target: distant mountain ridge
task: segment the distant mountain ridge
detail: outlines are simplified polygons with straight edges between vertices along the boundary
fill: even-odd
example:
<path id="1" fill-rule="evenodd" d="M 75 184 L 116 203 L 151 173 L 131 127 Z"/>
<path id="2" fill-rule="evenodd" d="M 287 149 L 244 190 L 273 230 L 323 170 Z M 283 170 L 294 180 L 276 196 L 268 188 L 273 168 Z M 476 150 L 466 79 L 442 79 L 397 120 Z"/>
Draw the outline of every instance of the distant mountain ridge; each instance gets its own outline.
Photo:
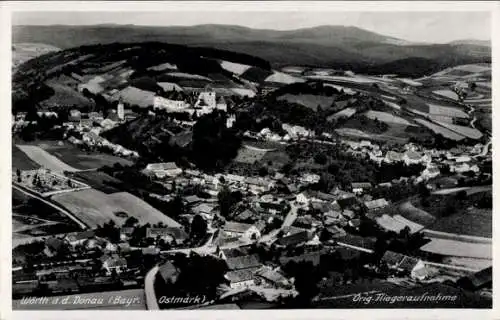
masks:
<path id="1" fill-rule="evenodd" d="M 351 26 L 322 26 L 292 30 L 278 30 L 256 29 L 240 26 L 211 24 L 192 26 L 170 26 L 166 27 L 126 25 L 108 25 L 74 26 L 14 26 L 12 32 L 13 42 L 36 42 L 49 44 L 64 49 L 83 45 L 112 43 L 119 42 L 126 43 L 154 41 L 200 47 L 208 47 L 249 54 L 267 60 L 276 67 L 287 65 L 316 66 L 349 69 L 362 72 L 367 68 L 413 58 L 428 59 L 434 65 L 449 66 L 450 62 L 460 64 L 484 62 L 491 62 L 491 48 L 469 40 L 459 41 L 448 44 L 418 44 Z"/>

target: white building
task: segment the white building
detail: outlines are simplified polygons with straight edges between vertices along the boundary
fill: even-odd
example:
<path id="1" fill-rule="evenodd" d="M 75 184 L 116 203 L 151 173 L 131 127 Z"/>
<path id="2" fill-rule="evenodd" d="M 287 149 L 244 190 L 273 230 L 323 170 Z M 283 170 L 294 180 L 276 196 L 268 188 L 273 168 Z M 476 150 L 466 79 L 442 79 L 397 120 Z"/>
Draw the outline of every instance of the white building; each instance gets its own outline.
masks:
<path id="1" fill-rule="evenodd" d="M 167 162 L 169 163 L 152 163 L 147 165 L 145 169 L 146 174 L 147 173 L 152 173 L 158 178 L 163 178 L 167 176 L 172 177 L 174 177 L 182 173 L 182 169 L 178 168 L 176 164 L 172 162 Z"/>
<path id="2" fill-rule="evenodd" d="M 168 112 L 183 112 L 186 110 L 185 109 L 189 108 L 189 104 L 182 100 L 173 100 L 158 96 L 154 96 L 154 104 L 153 106 L 155 110 L 165 110 Z"/>
<path id="3" fill-rule="evenodd" d="M 117 108 L 117 115 L 119 119 L 120 120 L 124 120 L 125 116 L 124 110 L 124 106 L 122 102 L 119 102 Z"/>
<path id="4" fill-rule="evenodd" d="M 251 224 L 240 223 L 234 222 L 227 222 L 224 226 L 223 230 L 226 235 L 230 237 L 239 237 L 246 240 L 251 240 L 260 238 L 261 234 L 257 227 Z"/>

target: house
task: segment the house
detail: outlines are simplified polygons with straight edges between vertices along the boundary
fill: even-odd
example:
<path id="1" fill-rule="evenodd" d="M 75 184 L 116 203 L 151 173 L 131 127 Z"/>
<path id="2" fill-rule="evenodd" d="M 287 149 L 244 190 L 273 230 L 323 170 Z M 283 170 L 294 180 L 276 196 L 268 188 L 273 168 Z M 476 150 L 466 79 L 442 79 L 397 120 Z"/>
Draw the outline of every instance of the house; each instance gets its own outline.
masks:
<path id="1" fill-rule="evenodd" d="M 424 262 L 417 258 L 408 256 L 398 253 L 391 251 L 386 251 L 382 257 L 381 262 L 385 264 L 389 269 L 389 270 L 410 275 L 411 276 L 416 279 L 423 280 L 428 276 L 428 272 L 426 271 Z"/>
<path id="2" fill-rule="evenodd" d="M 255 276 L 263 282 L 269 285 L 278 288 L 290 289 L 291 285 L 290 281 L 279 272 L 278 271 L 266 266 L 265 266 L 255 272 Z"/>
<path id="3" fill-rule="evenodd" d="M 387 152 L 384 158 L 384 161 L 388 163 L 398 162 L 403 160 L 403 154 L 391 150 Z"/>
<path id="4" fill-rule="evenodd" d="M 315 266 L 319 265 L 319 264 L 321 260 L 321 256 L 326 252 L 323 250 L 313 250 L 315 251 L 306 252 L 302 254 L 293 256 L 284 256 L 280 257 L 279 261 L 281 265 L 285 265 L 292 261 L 296 263 L 305 262 L 309 262 L 313 264 Z"/>
<path id="5" fill-rule="evenodd" d="M 161 239 L 168 243 L 169 243 L 175 240 L 176 243 L 181 243 L 188 239 L 188 235 L 183 229 L 174 227 L 164 227 L 162 228 L 157 227 L 153 228 L 148 228 L 146 231 L 146 238 Z"/>
<path id="6" fill-rule="evenodd" d="M 421 177 L 425 180 L 431 179 L 437 177 L 440 173 L 440 171 L 438 167 L 433 165 L 428 165 L 424 171 L 423 170 L 420 177 Z"/>
<path id="7" fill-rule="evenodd" d="M 346 233 L 342 228 L 338 227 L 335 225 L 329 225 L 324 229 L 331 238 L 341 238 L 345 236 L 346 234 Z"/>
<path id="8" fill-rule="evenodd" d="M 191 206 L 195 205 L 204 200 L 195 195 L 191 195 L 189 196 L 184 197 L 184 202 L 187 204 L 185 205 Z"/>
<path id="9" fill-rule="evenodd" d="M 311 236 L 307 230 L 305 230 L 286 236 L 282 237 L 278 239 L 274 242 L 275 245 L 280 246 L 286 247 L 301 244 L 306 242 L 310 240 Z"/>
<path id="10" fill-rule="evenodd" d="M 300 192 L 296 197 L 296 202 L 303 205 L 307 205 L 309 204 L 311 200 L 310 195 L 306 192 Z"/>
<path id="11" fill-rule="evenodd" d="M 230 288 L 239 288 L 247 286 L 254 284 L 254 273 L 262 267 L 257 255 L 253 254 L 254 255 L 246 255 L 242 256 L 230 257 L 226 259 L 226 263 L 229 270 L 224 277 L 230 282 Z"/>
<path id="12" fill-rule="evenodd" d="M 169 162 L 167 163 L 152 163 L 147 165 L 144 171 L 147 173 L 151 173 L 153 174 L 158 178 L 165 178 L 166 176 L 171 177 L 175 177 L 182 173 L 182 169 L 178 168 L 176 164 L 173 162 Z"/>
<path id="13" fill-rule="evenodd" d="M 220 247 L 216 248 L 216 255 L 220 258 L 226 260 L 229 258 L 231 258 L 249 255 L 251 250 L 251 246 L 239 246 L 241 247 L 228 248 L 224 249 L 220 249 Z"/>
<path id="14" fill-rule="evenodd" d="M 358 201 L 356 197 L 352 197 L 348 198 L 338 199 L 336 202 L 341 209 L 341 210 L 345 210 L 349 208 L 351 208 L 357 205 L 358 205 Z"/>
<path id="15" fill-rule="evenodd" d="M 252 193 L 260 193 L 268 191 L 275 186 L 275 182 L 270 180 L 259 178 L 257 178 L 249 177 L 245 179 L 245 182 Z"/>
<path id="16" fill-rule="evenodd" d="M 457 280 L 457 285 L 462 288 L 466 290 L 473 291 L 479 290 L 485 288 L 491 288 L 492 284 L 492 267 L 488 267 L 477 272 L 471 275 L 466 276 L 461 278 Z"/>
<path id="17" fill-rule="evenodd" d="M 382 198 L 374 200 L 364 202 L 364 204 L 365 208 L 369 211 L 373 211 L 381 209 L 389 205 L 388 201 L 386 199 Z"/>
<path id="18" fill-rule="evenodd" d="M 82 244 L 87 240 L 95 237 L 95 232 L 91 230 L 87 230 L 89 231 L 78 232 L 80 233 L 72 234 L 67 236 L 66 239 L 72 246 L 75 246 L 79 244 Z"/>
<path id="19" fill-rule="evenodd" d="M 234 217 L 234 219 L 240 222 L 251 221 L 253 220 L 256 214 L 251 210 L 249 209 L 247 209 L 242 212 L 238 214 Z"/>
<path id="20" fill-rule="evenodd" d="M 235 270 L 227 272 L 224 277 L 229 283 L 230 288 L 234 289 L 238 289 L 247 287 L 255 284 L 255 276 L 254 274 L 257 268 L 251 268 L 249 269 Z"/>
<path id="21" fill-rule="evenodd" d="M 105 255 L 101 257 L 102 267 L 106 270 L 106 274 L 111 275 L 114 271 L 118 274 L 122 273 L 122 272 L 126 271 L 127 267 L 127 262 L 125 258 L 116 255 L 110 256 Z"/>
<path id="22" fill-rule="evenodd" d="M 81 113 L 80 111 L 76 109 L 71 109 L 69 113 L 69 118 L 68 120 L 72 122 L 76 122 L 81 120 Z"/>
<path id="23" fill-rule="evenodd" d="M 427 162 L 431 159 L 426 155 L 421 154 L 421 153 L 410 150 L 404 153 L 402 159 L 405 163 L 407 165 L 422 163 Z"/>
<path id="24" fill-rule="evenodd" d="M 223 231 L 227 236 L 232 237 L 238 237 L 243 238 L 247 240 L 251 240 L 260 238 L 261 234 L 255 225 L 243 223 L 233 222 L 227 221 L 223 228 Z"/>
<path id="25" fill-rule="evenodd" d="M 366 191 L 371 189 L 372 187 L 371 183 L 367 182 L 360 182 L 358 183 L 353 183 L 351 184 L 352 192 L 356 194 L 360 194 Z"/>
<path id="26" fill-rule="evenodd" d="M 203 216 L 211 216 L 213 215 L 213 211 L 215 207 L 206 203 L 202 203 L 192 208 L 193 213 L 195 214 L 199 214 Z"/>

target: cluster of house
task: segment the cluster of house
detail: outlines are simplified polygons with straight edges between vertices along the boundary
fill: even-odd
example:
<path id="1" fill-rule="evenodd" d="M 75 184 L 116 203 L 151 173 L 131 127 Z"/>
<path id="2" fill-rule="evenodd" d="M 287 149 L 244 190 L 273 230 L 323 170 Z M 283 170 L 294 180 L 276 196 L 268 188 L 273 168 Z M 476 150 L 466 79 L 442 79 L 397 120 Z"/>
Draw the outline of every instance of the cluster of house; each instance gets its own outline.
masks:
<path id="1" fill-rule="evenodd" d="M 284 123 L 286 124 L 282 124 L 282 128 L 286 133 L 282 136 L 272 131 L 268 128 L 264 128 L 259 132 L 252 132 L 248 131 L 244 133 L 244 137 L 245 136 L 256 139 L 260 139 L 268 141 L 281 142 L 285 142 L 302 139 L 303 138 L 310 138 L 315 136 L 314 131 L 305 128 L 301 126 L 295 125 L 291 125 Z"/>
<path id="2" fill-rule="evenodd" d="M 126 148 L 121 145 L 113 143 L 98 134 L 99 130 L 94 128 L 89 130 L 88 128 L 83 128 L 79 132 L 83 138 L 79 139 L 74 136 L 67 137 L 67 141 L 74 145 L 79 146 L 84 145 L 90 147 L 99 147 L 102 151 L 106 151 L 118 156 L 137 158 L 139 157 L 138 152 L 131 150 Z M 72 128 L 78 130 L 81 128 Z"/>
<path id="3" fill-rule="evenodd" d="M 454 148 L 449 150 L 426 149 L 413 143 L 409 143 L 403 146 L 401 152 L 390 150 L 383 151 L 380 146 L 372 142 L 368 141 L 353 142 L 352 140 L 343 142 L 348 146 L 351 153 L 359 155 L 367 155 L 372 160 L 378 163 L 388 163 L 403 162 L 407 165 L 418 164 L 424 165 L 425 168 L 417 179 L 417 182 L 425 181 L 440 175 L 440 171 L 439 167 L 443 165 L 448 165 L 451 172 L 460 173 L 471 171 L 475 173 L 479 172 L 478 161 L 475 156 L 480 155 L 484 147 L 481 143 L 471 147 Z"/>

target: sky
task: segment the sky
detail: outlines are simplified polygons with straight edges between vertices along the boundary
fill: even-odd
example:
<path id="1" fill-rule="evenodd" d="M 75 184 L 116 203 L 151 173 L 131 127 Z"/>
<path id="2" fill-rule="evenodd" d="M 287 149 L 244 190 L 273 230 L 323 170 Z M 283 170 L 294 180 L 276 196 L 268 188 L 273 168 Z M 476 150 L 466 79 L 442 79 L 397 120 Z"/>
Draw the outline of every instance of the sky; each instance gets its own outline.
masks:
<path id="1" fill-rule="evenodd" d="M 131 24 L 147 26 L 185 26 L 203 24 L 223 24 L 238 25 L 261 29 L 289 30 L 322 25 L 337 25 L 354 26 L 385 35 L 416 42 L 444 43 L 456 40 L 465 39 L 491 40 L 491 17 L 489 12 L 465 12 L 461 11 L 431 12 L 341 12 L 329 11 L 325 12 L 311 11 L 246 11 L 242 12 L 214 11 L 192 11 L 132 12 L 40 12 L 14 12 L 12 18 L 13 25 L 50 25 L 54 24 L 71 25 L 116 24 Z"/>

